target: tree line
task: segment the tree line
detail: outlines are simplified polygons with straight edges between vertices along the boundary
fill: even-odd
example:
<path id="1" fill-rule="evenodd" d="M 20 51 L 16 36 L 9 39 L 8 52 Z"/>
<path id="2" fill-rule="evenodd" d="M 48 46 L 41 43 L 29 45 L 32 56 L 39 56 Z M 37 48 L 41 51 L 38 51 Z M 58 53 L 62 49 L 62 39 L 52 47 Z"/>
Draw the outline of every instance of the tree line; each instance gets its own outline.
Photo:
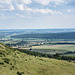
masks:
<path id="1" fill-rule="evenodd" d="M 10 37 L 14 38 L 38 38 L 51 39 L 75 39 L 75 32 L 69 32 L 67 33 L 49 33 L 43 34 L 45 33 L 35 34 L 24 34 L 12 36 Z"/>
<path id="2" fill-rule="evenodd" d="M 49 54 L 45 54 L 32 51 L 28 50 L 20 49 L 16 49 L 18 50 L 29 55 L 32 55 L 36 57 L 37 56 L 41 57 L 52 58 L 61 60 L 74 61 L 75 61 L 75 57 L 73 56 L 64 56 L 59 53 L 57 53 L 53 55 Z"/>

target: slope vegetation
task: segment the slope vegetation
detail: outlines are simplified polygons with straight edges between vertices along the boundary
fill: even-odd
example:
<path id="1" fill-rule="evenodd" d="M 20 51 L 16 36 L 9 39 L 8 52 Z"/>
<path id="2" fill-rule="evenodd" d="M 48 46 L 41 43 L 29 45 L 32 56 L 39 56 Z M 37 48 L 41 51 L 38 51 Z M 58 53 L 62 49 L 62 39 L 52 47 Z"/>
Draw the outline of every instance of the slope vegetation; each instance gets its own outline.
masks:
<path id="1" fill-rule="evenodd" d="M 53 59 L 46 58 L 35 56 L 37 57 L 29 55 L 28 55 L 24 53 L 14 49 L 10 48 L 9 47 L 2 44 L 0 44 L 0 75 L 75 75 L 75 63 L 65 61 L 61 60 Z"/>

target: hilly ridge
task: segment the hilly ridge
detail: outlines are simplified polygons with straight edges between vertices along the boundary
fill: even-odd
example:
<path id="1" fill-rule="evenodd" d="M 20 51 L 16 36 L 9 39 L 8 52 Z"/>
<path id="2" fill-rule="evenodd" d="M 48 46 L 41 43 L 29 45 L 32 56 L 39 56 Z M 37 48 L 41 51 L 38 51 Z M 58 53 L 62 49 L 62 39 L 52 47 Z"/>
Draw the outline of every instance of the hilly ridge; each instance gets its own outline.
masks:
<path id="1" fill-rule="evenodd" d="M 16 49 L 14 49 L 2 44 L 0 44 L 0 75 L 75 75 L 75 63 L 70 62 L 61 60 L 53 59 L 49 58 L 51 59 L 47 58 L 41 57 L 35 56 L 37 57 L 29 55 L 28 55 L 25 53 L 21 52 Z"/>

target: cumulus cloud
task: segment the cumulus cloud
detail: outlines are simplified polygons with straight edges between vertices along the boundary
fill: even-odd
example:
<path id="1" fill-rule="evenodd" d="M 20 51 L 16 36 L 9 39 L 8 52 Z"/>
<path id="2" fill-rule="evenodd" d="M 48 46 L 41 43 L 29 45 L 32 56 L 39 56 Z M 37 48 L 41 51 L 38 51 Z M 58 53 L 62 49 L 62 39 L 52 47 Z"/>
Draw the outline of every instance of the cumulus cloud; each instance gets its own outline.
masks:
<path id="1" fill-rule="evenodd" d="M 25 9 L 23 4 L 17 4 L 17 8 L 20 10 L 24 10 Z"/>
<path id="2" fill-rule="evenodd" d="M 15 10 L 15 9 L 24 10 L 24 6 L 26 6 L 32 3 L 33 3 L 33 1 L 37 2 L 35 3 L 40 3 L 42 5 L 47 5 L 51 3 L 53 3 L 57 5 L 58 4 L 65 3 L 65 0 L 4 0 L 0 0 L 0 10 L 2 7 L 2 9 Z M 53 6 L 55 6 L 54 4 Z M 13 6 L 13 4 L 14 4 L 14 5 Z"/>
<path id="3" fill-rule="evenodd" d="M 13 10 L 15 9 L 12 3 L 13 0 L 0 0 L 0 7 L 1 5 L 0 9 L 4 9 Z"/>
<path id="4" fill-rule="evenodd" d="M 53 8 L 51 9 L 52 8 L 48 8 L 50 7 L 46 5 L 50 5 L 52 2 L 53 7 L 57 7 L 55 6 L 66 3 L 66 0 L 0 0 L 0 10 L 7 10 L 11 11 L 16 10 L 29 12 L 36 13 L 49 14 L 53 14 L 51 15 L 57 14 L 61 14 L 63 13 L 59 11 L 61 10 L 53 10 Z M 31 5 L 29 5 L 33 3 L 34 4 L 35 3 L 37 4 L 37 8 L 35 7 L 33 6 L 35 5 L 32 5 L 32 7 L 30 7 Z M 39 6 L 43 8 L 39 8 L 37 3 L 42 4 Z M 46 6 L 48 7 L 43 7 Z M 68 10 L 68 12 L 69 12 L 69 11 Z M 34 2 L 34 1 L 35 1 L 35 2 Z M 28 7 L 28 6 L 29 6 L 29 7 Z"/>
<path id="5" fill-rule="evenodd" d="M 58 14 L 63 14 L 59 11 L 54 10 L 54 11 L 50 9 L 46 8 L 47 9 L 35 9 L 34 7 L 34 9 L 27 7 L 24 9 L 29 12 L 37 13 L 48 14 L 49 14 L 49 13 L 53 15 Z"/>
<path id="6" fill-rule="evenodd" d="M 0 9 L 4 9 L 13 10 L 17 9 L 22 10 L 24 10 L 24 5 L 27 5 L 32 3 L 32 1 L 30 0 L 0 0 Z"/>
<path id="7" fill-rule="evenodd" d="M 32 3 L 33 3 L 33 1 L 37 2 L 35 3 L 40 3 L 42 5 L 47 5 L 52 2 L 56 4 L 66 3 L 65 2 L 65 0 L 4 0 L 0 0 L 0 9 L 4 9 L 13 10 L 19 9 L 20 10 L 24 10 L 25 8 L 25 6 L 27 6 Z M 47 12 L 45 10 L 41 9 L 40 11 L 42 12 L 43 10 L 46 14 Z M 51 11 L 47 9 L 48 13 L 49 12 Z M 36 9 L 35 6 L 34 8 Z M 14 5 L 13 6 L 13 4 L 14 4 Z M 54 6 L 54 5 L 53 4 L 53 6 Z M 38 10 L 37 9 L 37 11 L 38 11 Z"/>

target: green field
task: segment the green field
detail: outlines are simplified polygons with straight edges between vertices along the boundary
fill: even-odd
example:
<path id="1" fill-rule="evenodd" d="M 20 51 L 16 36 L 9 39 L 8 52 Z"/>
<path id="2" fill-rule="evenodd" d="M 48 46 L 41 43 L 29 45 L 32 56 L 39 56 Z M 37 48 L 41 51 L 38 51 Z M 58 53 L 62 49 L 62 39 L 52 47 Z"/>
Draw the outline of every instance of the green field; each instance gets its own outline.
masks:
<path id="1" fill-rule="evenodd" d="M 62 54 L 65 56 L 75 56 L 75 53 L 71 54 Z"/>
<path id="2" fill-rule="evenodd" d="M 75 45 L 44 45 L 42 46 L 33 46 L 32 49 L 51 49 L 62 50 L 75 51 Z"/>
<path id="3" fill-rule="evenodd" d="M 33 51 L 46 54 L 53 54 L 60 53 L 64 53 L 68 51 L 70 51 L 74 52 L 75 50 L 75 45 L 73 44 L 59 44 L 62 43 L 75 43 L 75 39 L 48 39 L 34 38 L 13 38 L 9 36 L 8 36 L 4 38 L 4 42 L 3 40 L 2 43 L 7 44 L 11 44 L 11 47 L 15 48 L 24 49 L 32 49 L 32 51 Z M 26 41 L 27 43 L 26 44 L 22 44 L 21 40 L 22 41 Z M 74 56 L 74 54 L 67 54 L 68 57 L 68 55 L 71 56 L 69 55 Z M 17 43 L 21 43 L 20 44 L 18 47 Z M 60 43 L 55 45 L 54 46 L 55 43 Z M 17 45 L 12 45 L 12 44 L 16 44 Z M 42 45 L 42 43 L 43 43 L 43 44 Z M 27 45 L 27 46 L 26 47 L 26 45 Z M 35 46 L 34 47 L 34 45 L 35 45 Z M 39 46 L 38 47 L 38 45 L 39 45 Z"/>
<path id="4" fill-rule="evenodd" d="M 69 51 L 73 51 L 74 53 L 75 49 L 75 45 L 44 45 L 42 46 L 34 46 L 32 47 L 32 51 L 35 51 L 43 53 L 49 54 L 62 53 Z"/>

